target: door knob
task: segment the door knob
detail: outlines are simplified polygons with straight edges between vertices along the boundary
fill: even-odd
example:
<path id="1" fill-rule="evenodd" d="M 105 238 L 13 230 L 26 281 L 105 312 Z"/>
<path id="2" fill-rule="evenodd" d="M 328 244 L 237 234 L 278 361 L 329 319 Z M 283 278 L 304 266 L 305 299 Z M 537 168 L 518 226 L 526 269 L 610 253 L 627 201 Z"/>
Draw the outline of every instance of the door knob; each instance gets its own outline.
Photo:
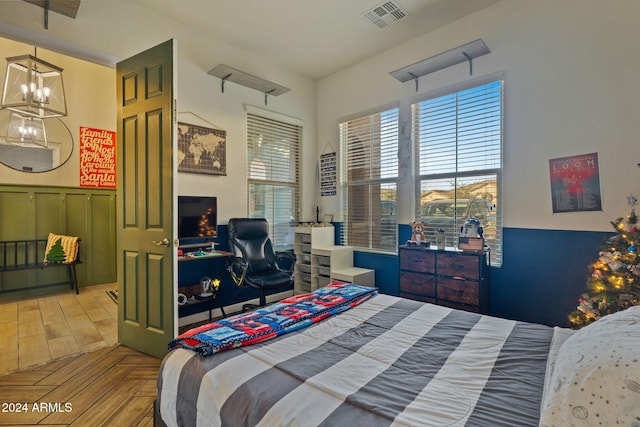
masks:
<path id="1" fill-rule="evenodd" d="M 165 237 L 164 239 L 159 242 L 153 241 L 153 242 L 156 246 L 160 246 L 169 247 L 170 243 L 170 241 Z"/>

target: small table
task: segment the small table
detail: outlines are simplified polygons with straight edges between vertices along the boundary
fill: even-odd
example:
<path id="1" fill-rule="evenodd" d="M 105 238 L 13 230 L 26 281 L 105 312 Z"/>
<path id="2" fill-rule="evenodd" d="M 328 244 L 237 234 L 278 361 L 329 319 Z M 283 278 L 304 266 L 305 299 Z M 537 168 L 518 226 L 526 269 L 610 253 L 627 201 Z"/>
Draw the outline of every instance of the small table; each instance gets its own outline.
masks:
<path id="1" fill-rule="evenodd" d="M 205 244 L 194 244 L 192 245 L 182 245 L 178 248 L 184 251 L 184 255 L 178 255 L 179 268 L 184 267 L 186 262 L 203 261 L 207 261 L 219 258 L 227 258 L 235 255 L 230 252 L 218 250 L 212 251 L 208 249 L 202 249 Z M 209 312 L 209 321 L 212 321 L 212 309 L 219 308 L 223 316 L 226 317 L 226 313 L 218 297 L 218 292 L 214 290 L 213 295 L 199 296 L 202 290 L 200 282 L 195 284 L 191 284 L 178 286 L 179 289 L 185 289 L 184 293 L 185 297 L 191 295 L 198 301 L 191 305 L 201 304 L 201 307 Z M 186 252 L 185 250 L 193 249 L 193 252 Z M 209 271 L 209 277 L 211 276 Z"/>
<path id="2" fill-rule="evenodd" d="M 375 287 L 375 270 L 356 267 L 346 267 L 340 269 L 331 271 L 331 276 L 332 280 L 339 280 L 358 285 L 371 287 Z"/>

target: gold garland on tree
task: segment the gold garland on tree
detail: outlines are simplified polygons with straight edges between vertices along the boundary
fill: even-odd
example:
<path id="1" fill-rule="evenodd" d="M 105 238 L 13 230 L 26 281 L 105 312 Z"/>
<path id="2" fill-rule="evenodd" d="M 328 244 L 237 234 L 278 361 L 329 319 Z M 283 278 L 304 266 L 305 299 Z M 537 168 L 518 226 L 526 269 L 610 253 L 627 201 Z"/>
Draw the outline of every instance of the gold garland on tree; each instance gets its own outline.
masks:
<path id="1" fill-rule="evenodd" d="M 587 279 L 587 289 L 578 300 L 578 308 L 569 315 L 570 326 L 575 329 L 580 328 L 596 320 L 605 315 L 622 310 L 630 306 L 640 304 L 640 233 L 635 207 L 638 201 L 636 195 L 630 195 L 627 199 L 631 209 L 630 214 L 625 218 L 619 218 L 611 222 L 617 234 L 607 240 L 599 253 L 599 257 L 590 267 L 591 273 Z"/>

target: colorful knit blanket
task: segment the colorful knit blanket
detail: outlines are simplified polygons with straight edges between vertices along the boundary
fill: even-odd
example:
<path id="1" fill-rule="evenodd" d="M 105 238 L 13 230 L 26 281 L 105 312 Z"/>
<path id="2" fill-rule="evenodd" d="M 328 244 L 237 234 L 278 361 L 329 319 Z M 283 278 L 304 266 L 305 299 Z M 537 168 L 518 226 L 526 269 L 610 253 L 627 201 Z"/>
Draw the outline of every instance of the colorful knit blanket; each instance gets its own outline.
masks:
<path id="1" fill-rule="evenodd" d="M 298 295 L 283 300 L 272 305 L 249 312 L 239 314 L 189 330 L 169 343 L 169 350 L 180 348 L 190 349 L 202 355 L 207 356 L 226 349 L 250 345 L 276 337 L 305 327 L 331 316 L 347 310 L 361 303 L 377 293 L 377 289 L 341 282 L 334 282 L 311 293 Z"/>

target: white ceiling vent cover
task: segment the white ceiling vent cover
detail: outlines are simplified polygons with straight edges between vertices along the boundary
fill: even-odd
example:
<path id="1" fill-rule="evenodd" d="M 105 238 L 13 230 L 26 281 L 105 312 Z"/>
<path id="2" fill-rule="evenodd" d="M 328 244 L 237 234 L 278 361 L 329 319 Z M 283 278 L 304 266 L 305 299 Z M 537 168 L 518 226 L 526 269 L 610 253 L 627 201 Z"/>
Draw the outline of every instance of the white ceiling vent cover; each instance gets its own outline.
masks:
<path id="1" fill-rule="evenodd" d="M 379 28 L 382 29 L 408 16 L 408 13 L 403 9 L 394 1 L 390 0 L 380 4 L 366 12 L 362 16 L 369 20 Z"/>

